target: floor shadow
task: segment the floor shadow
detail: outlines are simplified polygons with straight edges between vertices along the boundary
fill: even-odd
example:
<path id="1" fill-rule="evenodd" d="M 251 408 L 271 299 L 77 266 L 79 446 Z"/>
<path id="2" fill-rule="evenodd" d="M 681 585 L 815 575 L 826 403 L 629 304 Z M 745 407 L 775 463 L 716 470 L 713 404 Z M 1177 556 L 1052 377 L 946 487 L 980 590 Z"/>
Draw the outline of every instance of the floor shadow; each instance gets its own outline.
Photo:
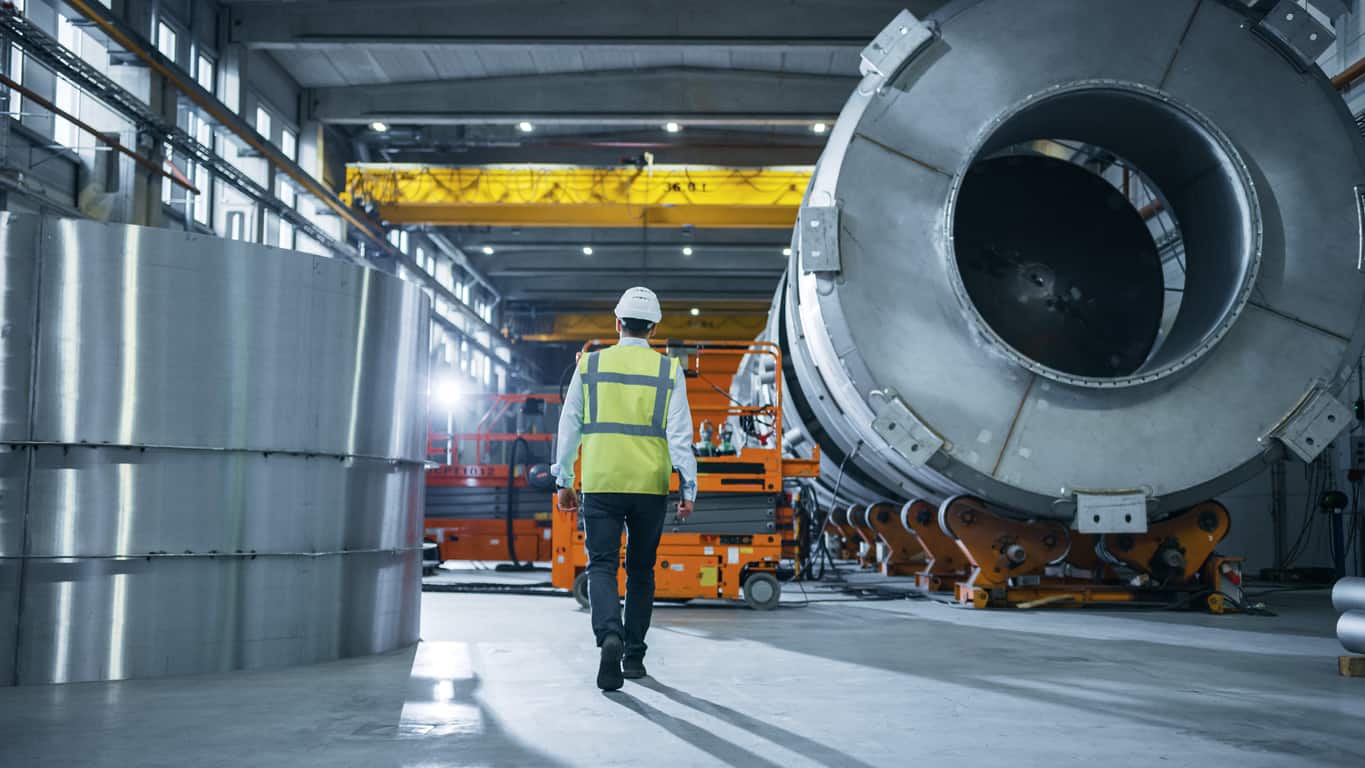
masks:
<path id="1" fill-rule="evenodd" d="M 673 701 L 724 721 L 778 745 L 800 753 L 810 759 L 828 766 L 855 768 L 874 768 L 872 765 L 831 747 L 788 730 L 771 724 L 731 708 L 677 689 L 651 678 L 645 678 L 635 681 L 642 686 L 659 693 Z"/>
<path id="2" fill-rule="evenodd" d="M 1030 705 L 1053 705 L 1090 713 L 1097 710 L 1154 728 L 1192 735 L 1238 748 L 1329 764 L 1360 766 L 1365 750 L 1347 736 L 1365 717 L 1365 708 L 1345 706 L 1334 667 L 1313 656 L 1244 655 L 1220 650 L 1157 644 L 1139 640 L 1079 641 L 1030 632 L 1027 623 L 1011 630 L 989 630 L 908 614 L 813 605 L 805 610 L 766 616 L 764 622 L 706 623 L 707 641 L 758 643 L 785 651 L 872 668 L 979 691 L 985 695 L 1005 695 Z M 1222 696 L 1203 695 L 1199 689 L 1222 687 L 1238 690 L 1273 688 L 1275 680 L 1294 680 L 1295 701 L 1277 714 L 1274 732 L 1256 732 L 1271 692 L 1251 701 L 1244 695 Z M 1088 675 L 1126 685 L 1124 696 L 1107 695 L 1101 705 L 1083 683 Z M 686 625 L 686 614 L 679 612 L 672 623 Z M 899 643 L 887 644 L 887 636 L 899 636 Z M 1194 722 L 1219 725 L 1193 729 Z M 905 647 L 919 648 L 916 654 L 903 653 Z M 1177 669 L 1193 675 L 1183 679 Z M 1060 652 L 1075 659 L 1056 658 Z"/>
<path id="3" fill-rule="evenodd" d="M 748 768 L 752 766 L 763 768 L 780 768 L 780 764 L 773 762 L 746 748 L 720 737 L 703 727 L 668 714 L 627 693 L 617 692 L 604 695 L 612 702 L 630 710 L 675 736 L 710 755 L 721 763 L 739 768 Z"/>

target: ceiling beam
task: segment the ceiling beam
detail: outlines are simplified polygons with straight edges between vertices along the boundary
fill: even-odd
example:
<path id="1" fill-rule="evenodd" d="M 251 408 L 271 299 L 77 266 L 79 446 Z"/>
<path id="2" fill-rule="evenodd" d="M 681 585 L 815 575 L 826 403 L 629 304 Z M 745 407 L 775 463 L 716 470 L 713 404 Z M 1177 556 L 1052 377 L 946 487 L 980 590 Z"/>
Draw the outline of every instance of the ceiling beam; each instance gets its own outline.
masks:
<path id="1" fill-rule="evenodd" d="M 722 280 L 702 272 L 692 272 L 685 275 L 657 274 L 649 270 L 635 269 L 590 274 L 568 273 L 549 279 L 542 275 L 527 275 L 516 277 L 504 277 L 496 279 L 507 301 L 532 302 L 541 307 L 551 307 L 560 303 L 580 304 L 591 301 L 614 302 L 628 287 L 648 285 L 665 300 L 684 301 L 731 300 L 770 300 L 780 278 L 780 274 L 756 276 L 727 276 Z"/>
<path id="2" fill-rule="evenodd" d="M 326 123 L 367 124 L 372 122 L 437 124 L 537 122 L 590 122 L 597 125 L 657 124 L 669 119 L 688 125 L 782 125 L 834 120 L 856 86 L 857 78 L 831 76 L 691 68 L 655 69 L 489 78 L 322 88 L 308 92 L 309 117 Z"/>
<path id="3" fill-rule="evenodd" d="M 740 45 L 760 47 L 804 45 L 845 45 L 862 47 L 904 7 L 921 15 L 943 4 L 943 0 L 855 0 L 833 3 L 816 0 L 696 0 L 683 4 L 669 0 L 520 0 L 514 3 L 497 1 L 452 4 L 446 0 L 329 1 L 307 0 L 300 2 L 236 2 L 229 6 L 229 38 L 232 42 L 263 49 L 294 48 L 342 44 L 384 45 L 441 44 L 453 45 L 496 44 L 524 47 L 539 44 L 594 45 Z"/>

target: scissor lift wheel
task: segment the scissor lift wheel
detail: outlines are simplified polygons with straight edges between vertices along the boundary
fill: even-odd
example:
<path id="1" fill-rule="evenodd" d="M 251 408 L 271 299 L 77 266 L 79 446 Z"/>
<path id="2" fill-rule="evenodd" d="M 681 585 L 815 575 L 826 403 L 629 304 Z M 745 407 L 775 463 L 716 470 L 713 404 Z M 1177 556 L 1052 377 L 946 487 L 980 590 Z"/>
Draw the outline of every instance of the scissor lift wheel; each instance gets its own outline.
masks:
<path id="1" fill-rule="evenodd" d="M 588 591 L 588 582 L 586 570 L 578 574 L 575 578 L 572 587 L 572 592 L 573 596 L 582 609 L 589 609 L 590 605 Z"/>
<path id="2" fill-rule="evenodd" d="M 751 574 L 743 583 L 743 594 L 745 602 L 753 609 L 763 611 L 771 610 L 777 606 L 780 601 L 781 585 L 773 575 L 765 572 Z"/>

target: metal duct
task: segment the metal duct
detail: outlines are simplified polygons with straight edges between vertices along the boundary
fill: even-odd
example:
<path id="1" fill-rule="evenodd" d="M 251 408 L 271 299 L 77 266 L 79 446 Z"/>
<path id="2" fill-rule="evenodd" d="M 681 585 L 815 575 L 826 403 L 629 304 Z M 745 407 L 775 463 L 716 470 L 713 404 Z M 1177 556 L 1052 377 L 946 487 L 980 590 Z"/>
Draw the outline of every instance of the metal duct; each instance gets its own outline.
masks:
<path id="1" fill-rule="evenodd" d="M 1357 577 L 1347 577 L 1338 580 L 1333 586 L 1331 598 L 1334 609 L 1339 612 L 1355 611 L 1365 611 L 1365 578 Z"/>
<path id="2" fill-rule="evenodd" d="M 1249 478 L 1286 450 L 1311 460 L 1346 426 L 1351 414 L 1336 399 L 1363 347 L 1361 184 L 1365 184 L 1365 147 L 1343 102 L 1311 60 L 1330 33 L 1307 14 L 1252 15 L 1244 5 L 1211 1 L 1055 0 L 1046 3 L 958 0 L 922 20 L 903 12 L 863 53 L 864 79 L 843 110 L 811 183 L 769 335 L 784 347 L 787 430 L 820 446 L 825 462 L 824 488 L 869 504 L 879 498 L 940 500 L 969 493 L 1021 516 L 1071 518 L 1079 495 L 1123 493 L 1143 496 L 1154 518 L 1197 504 Z M 1118 187 L 1043 158 L 1021 159 L 1014 147 L 1063 141 L 1092 148 L 1087 158 L 1113 156 L 1139 169 L 1160 194 L 1141 214 L 1110 205 Z M 1177 219 L 1185 250 L 1179 258 L 1183 295 L 1176 314 L 1161 324 L 1160 266 L 1143 220 L 1164 209 Z"/>
<path id="3" fill-rule="evenodd" d="M 1339 617 L 1336 627 L 1337 637 L 1345 649 L 1354 653 L 1365 654 L 1365 611 L 1359 610 L 1352 610 L 1344 613 Z"/>
<path id="4" fill-rule="evenodd" d="M 167 230 L 5 214 L 0 223 L 0 682 L 23 684 L 129 678 L 299 664 L 384 651 L 416 642 L 419 613 L 428 301 L 418 288 L 383 274 L 334 260 Z"/>

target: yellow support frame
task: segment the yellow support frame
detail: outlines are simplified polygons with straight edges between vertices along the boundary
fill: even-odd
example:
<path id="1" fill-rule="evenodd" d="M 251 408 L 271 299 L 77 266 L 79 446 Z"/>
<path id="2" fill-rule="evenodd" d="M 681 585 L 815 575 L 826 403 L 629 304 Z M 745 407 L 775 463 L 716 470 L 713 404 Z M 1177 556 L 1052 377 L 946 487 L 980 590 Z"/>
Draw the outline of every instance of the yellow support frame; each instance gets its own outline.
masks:
<path id="1" fill-rule="evenodd" d="M 676 227 L 691 225 L 700 228 L 792 228 L 813 169 L 809 167 L 740 168 L 667 166 L 604 168 L 541 165 L 451 167 L 410 164 L 355 164 L 348 166 L 346 190 L 342 197 L 348 202 L 374 204 L 381 218 L 393 224 L 562 227 Z"/>
<path id="2" fill-rule="evenodd" d="M 756 337 L 766 328 L 767 316 L 760 311 L 742 314 L 710 311 L 696 317 L 690 316 L 686 309 L 667 309 L 655 335 L 656 339 L 683 339 L 703 341 L 726 341 Z M 540 332 L 520 335 L 521 341 L 546 342 L 585 341 L 616 336 L 615 319 L 608 308 L 593 314 L 555 314 L 552 327 Z"/>

